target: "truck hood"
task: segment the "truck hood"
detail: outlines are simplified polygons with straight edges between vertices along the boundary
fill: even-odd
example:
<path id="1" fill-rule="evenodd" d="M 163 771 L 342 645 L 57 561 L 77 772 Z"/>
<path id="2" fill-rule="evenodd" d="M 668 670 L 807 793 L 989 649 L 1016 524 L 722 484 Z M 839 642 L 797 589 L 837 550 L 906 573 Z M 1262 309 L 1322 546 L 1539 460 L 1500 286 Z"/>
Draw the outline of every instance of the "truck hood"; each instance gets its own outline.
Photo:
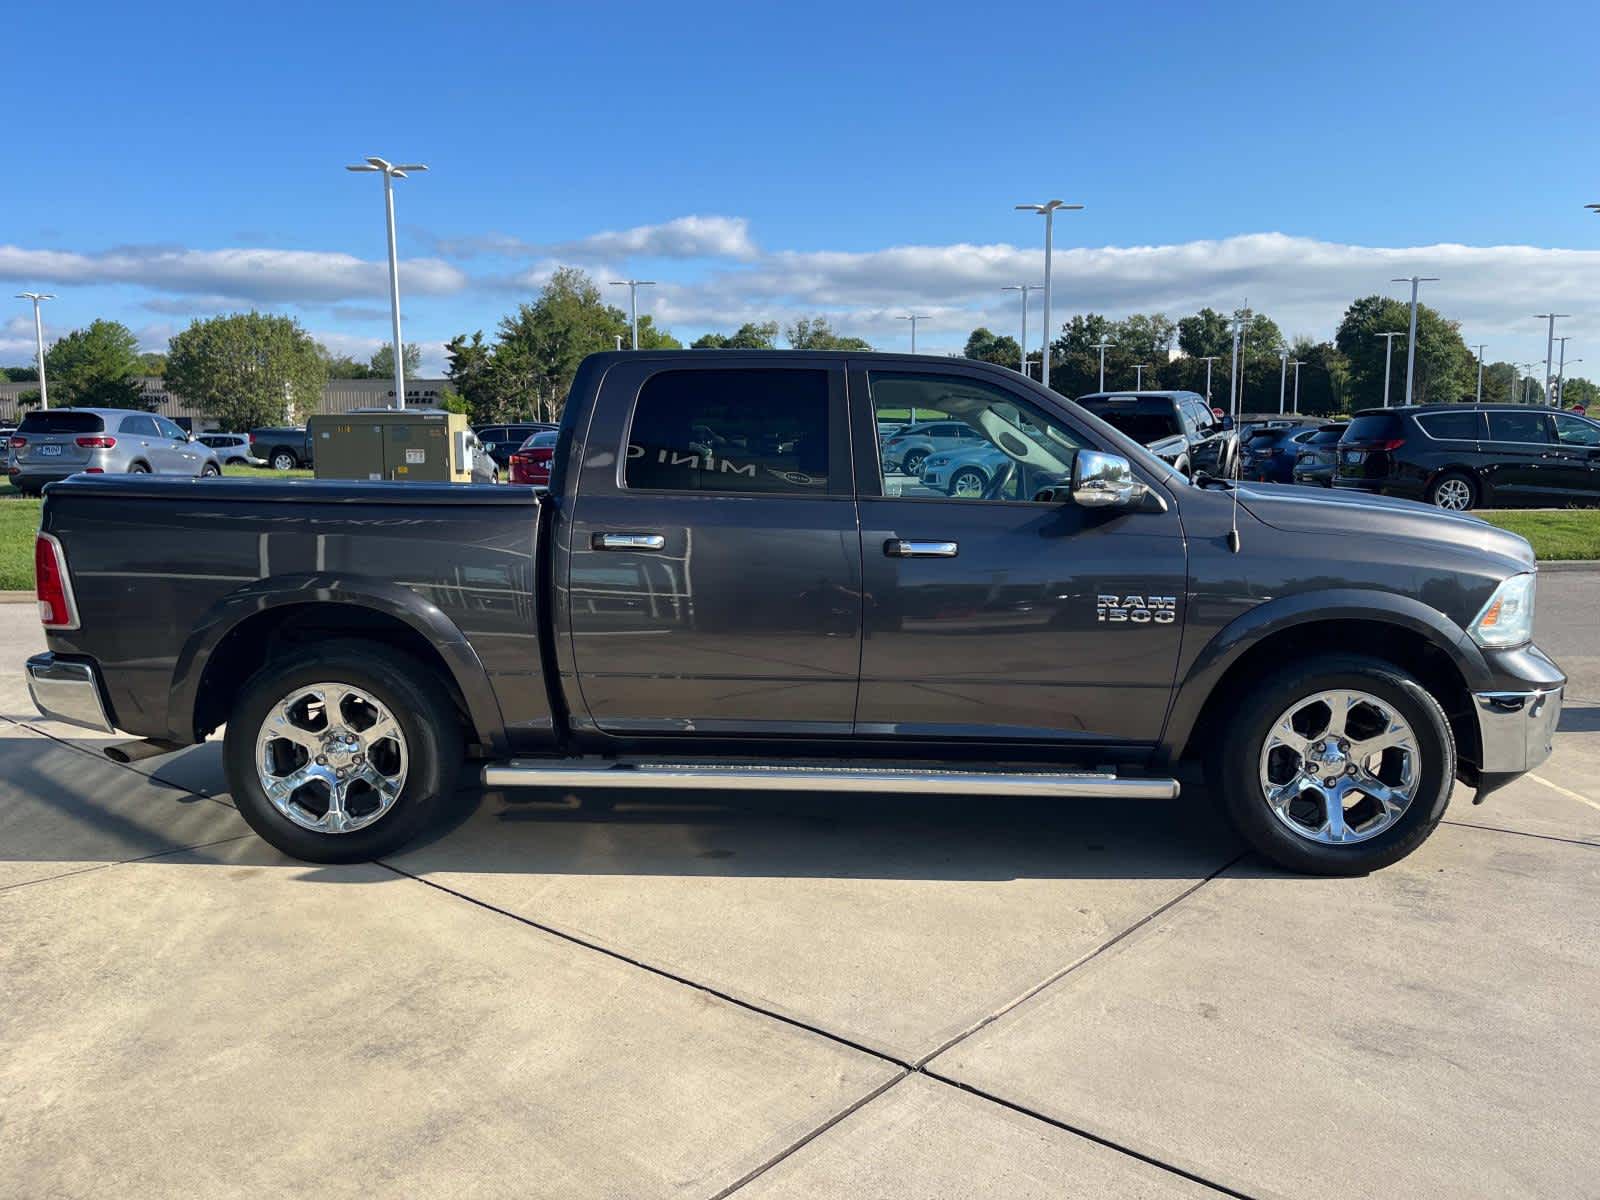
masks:
<path id="1" fill-rule="evenodd" d="M 1427 504 L 1361 493 L 1348 494 L 1317 487 L 1239 484 L 1239 503 L 1261 522 L 1283 531 L 1308 534 L 1365 532 L 1374 537 L 1409 539 L 1450 546 L 1464 555 L 1480 555 L 1502 560 L 1507 574 L 1533 569 L 1536 561 L 1529 541 L 1467 514 L 1449 512 Z"/>

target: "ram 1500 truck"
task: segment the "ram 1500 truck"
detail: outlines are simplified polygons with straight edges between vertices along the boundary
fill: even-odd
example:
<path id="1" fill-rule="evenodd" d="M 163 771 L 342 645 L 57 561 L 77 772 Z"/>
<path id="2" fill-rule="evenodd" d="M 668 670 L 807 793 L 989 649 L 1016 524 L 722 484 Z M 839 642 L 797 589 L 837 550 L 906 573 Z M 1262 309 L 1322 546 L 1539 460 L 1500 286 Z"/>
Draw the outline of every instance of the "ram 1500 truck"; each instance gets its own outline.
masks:
<path id="1" fill-rule="evenodd" d="M 193 743 L 225 725 L 225 765 L 236 806 L 261 836 L 290 854 L 319 862 L 369 858 L 396 850 L 450 805 L 465 760 L 493 787 L 740 788 L 1143 799 L 1175 797 L 1180 761 L 1203 762 L 1213 792 L 1249 843 L 1278 864 L 1313 873 L 1363 873 L 1409 854 L 1440 821 L 1457 778 L 1486 794 L 1548 756 L 1566 678 L 1532 642 L 1535 566 L 1528 542 L 1474 519 L 1407 502 L 1186 478 L 1084 409 L 1010 371 L 976 362 L 886 354 L 699 351 L 599 353 L 580 365 L 562 419 L 549 487 L 74 477 L 48 487 L 35 563 L 49 650 L 26 663 L 33 698 L 46 715 L 139 737 L 121 756 Z M 913 409 L 966 424 L 1005 456 L 979 495 L 916 494 L 879 462 L 878 412 Z"/>

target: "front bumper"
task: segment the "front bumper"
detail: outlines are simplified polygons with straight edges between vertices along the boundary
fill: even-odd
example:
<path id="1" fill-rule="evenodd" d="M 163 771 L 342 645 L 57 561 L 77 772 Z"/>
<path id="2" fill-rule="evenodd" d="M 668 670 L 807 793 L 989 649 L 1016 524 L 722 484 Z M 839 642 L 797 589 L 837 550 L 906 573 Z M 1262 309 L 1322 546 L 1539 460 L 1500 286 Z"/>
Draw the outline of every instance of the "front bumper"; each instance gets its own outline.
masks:
<path id="1" fill-rule="evenodd" d="M 1498 691 L 1473 693 L 1473 706 L 1478 725 L 1482 761 L 1477 771 L 1473 804 L 1481 804 L 1488 795 L 1542 764 L 1550 756 L 1563 702 L 1563 685 L 1528 691 Z"/>
<path id="2" fill-rule="evenodd" d="M 26 676 L 30 696 L 36 708 L 47 718 L 107 733 L 115 732 L 106 708 L 95 668 L 87 663 L 60 660 L 52 653 L 47 652 L 28 658 L 26 665 Z"/>

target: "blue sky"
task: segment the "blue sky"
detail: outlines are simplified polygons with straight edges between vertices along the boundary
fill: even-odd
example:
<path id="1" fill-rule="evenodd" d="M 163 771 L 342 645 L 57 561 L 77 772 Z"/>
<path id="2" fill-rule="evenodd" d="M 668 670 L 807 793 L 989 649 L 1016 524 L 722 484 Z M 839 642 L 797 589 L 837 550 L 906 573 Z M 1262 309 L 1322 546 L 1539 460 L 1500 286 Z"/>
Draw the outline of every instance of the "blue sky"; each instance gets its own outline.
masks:
<path id="1" fill-rule="evenodd" d="M 194 317 L 253 305 L 292 313 L 329 345 L 365 356 L 387 333 L 380 184 L 341 169 L 369 154 L 428 162 L 431 172 L 397 185 L 406 331 L 435 369 L 448 336 L 493 325 L 560 263 L 661 280 L 645 304 L 679 335 L 816 312 L 886 348 L 904 345 L 904 310 L 928 312 L 920 349 L 956 349 L 977 322 L 1013 331 L 1017 305 L 997 288 L 1039 275 L 1039 222 L 1011 205 L 1056 196 L 1088 206 L 1058 221 L 1057 310 L 1185 312 L 1249 300 L 1293 332 L 1329 336 L 1347 299 L 1414 271 L 1443 277 L 1424 294 L 1497 357 L 1543 358 L 1543 331 L 1530 315 L 1552 306 L 1575 315 L 1562 329 L 1600 377 L 1600 219 L 1582 208 L 1600 199 L 1600 103 L 1593 88 L 1600 19 L 1594 4 L 1558 2 L 1524 10 L 1427 0 L 1409 5 L 606 5 L 30 5 L 11 15 L 2 94 L 12 136 L 0 217 L 0 283 L 58 292 L 46 315 L 56 333 L 104 314 L 127 322 L 152 349 Z M 0 320 L 0 363 L 28 357 L 32 326 L 22 303 Z"/>

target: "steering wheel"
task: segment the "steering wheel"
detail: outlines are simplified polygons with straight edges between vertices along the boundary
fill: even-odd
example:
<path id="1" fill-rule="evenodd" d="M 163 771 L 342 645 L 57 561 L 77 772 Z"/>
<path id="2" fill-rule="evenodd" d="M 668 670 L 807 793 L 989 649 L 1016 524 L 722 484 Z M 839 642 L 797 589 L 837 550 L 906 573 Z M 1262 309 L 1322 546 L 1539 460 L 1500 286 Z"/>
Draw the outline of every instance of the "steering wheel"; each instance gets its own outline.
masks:
<path id="1" fill-rule="evenodd" d="M 1015 477 L 1017 472 L 1017 462 L 1013 459 L 1007 458 L 1005 462 L 998 466 L 981 496 L 983 500 L 989 501 L 999 499 Z"/>

